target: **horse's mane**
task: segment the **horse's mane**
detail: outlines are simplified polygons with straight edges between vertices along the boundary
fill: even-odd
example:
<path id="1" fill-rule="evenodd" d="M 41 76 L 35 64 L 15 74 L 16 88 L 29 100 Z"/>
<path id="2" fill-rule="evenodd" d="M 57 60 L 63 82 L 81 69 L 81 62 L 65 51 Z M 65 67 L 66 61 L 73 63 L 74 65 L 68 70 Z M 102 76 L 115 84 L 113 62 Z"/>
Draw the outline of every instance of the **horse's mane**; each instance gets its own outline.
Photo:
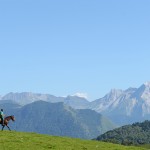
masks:
<path id="1" fill-rule="evenodd" d="M 6 116 L 5 119 L 10 118 L 14 117 L 13 116 L 13 115 L 9 116 Z"/>

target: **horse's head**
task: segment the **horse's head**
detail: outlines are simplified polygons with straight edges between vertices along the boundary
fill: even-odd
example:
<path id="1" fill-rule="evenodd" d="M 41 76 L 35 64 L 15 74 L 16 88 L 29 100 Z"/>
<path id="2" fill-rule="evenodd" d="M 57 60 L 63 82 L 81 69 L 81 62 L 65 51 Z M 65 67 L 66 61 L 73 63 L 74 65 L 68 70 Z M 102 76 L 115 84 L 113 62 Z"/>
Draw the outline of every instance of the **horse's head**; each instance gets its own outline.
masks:
<path id="1" fill-rule="evenodd" d="M 15 118 L 13 114 L 11 117 L 12 121 L 15 121 Z"/>

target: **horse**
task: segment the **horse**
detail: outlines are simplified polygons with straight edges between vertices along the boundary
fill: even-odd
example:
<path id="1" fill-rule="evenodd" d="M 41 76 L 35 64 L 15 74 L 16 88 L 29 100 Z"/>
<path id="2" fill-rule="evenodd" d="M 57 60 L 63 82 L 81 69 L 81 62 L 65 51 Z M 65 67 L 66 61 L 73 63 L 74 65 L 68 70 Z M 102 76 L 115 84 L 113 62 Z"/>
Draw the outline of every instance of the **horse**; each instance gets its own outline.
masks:
<path id="1" fill-rule="evenodd" d="M 15 121 L 15 117 L 12 115 L 13 116 L 8 116 L 4 118 L 4 125 L 2 125 L 2 132 L 5 126 L 7 126 L 7 127 L 11 132 L 10 126 L 9 128 L 8 124 L 10 120 Z M 0 120 L 0 124 L 2 124 L 2 122 Z"/>

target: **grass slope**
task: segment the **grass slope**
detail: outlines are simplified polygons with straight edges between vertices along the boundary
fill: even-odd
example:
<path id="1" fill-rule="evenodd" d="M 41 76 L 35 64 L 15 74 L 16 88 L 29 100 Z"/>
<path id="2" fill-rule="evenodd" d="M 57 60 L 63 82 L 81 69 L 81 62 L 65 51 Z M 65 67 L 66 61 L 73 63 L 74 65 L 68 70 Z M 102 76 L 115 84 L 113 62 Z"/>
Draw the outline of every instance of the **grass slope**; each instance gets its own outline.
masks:
<path id="1" fill-rule="evenodd" d="M 0 131 L 0 150 L 43 150 L 47 150 L 51 149 L 58 150 L 144 150 L 144 148 L 136 147 L 130 147 L 108 143 L 100 142 L 96 141 L 84 140 L 72 138 L 64 137 L 60 137 L 44 135 L 33 133 L 27 133 L 11 131 L 12 132 L 6 131 Z"/>

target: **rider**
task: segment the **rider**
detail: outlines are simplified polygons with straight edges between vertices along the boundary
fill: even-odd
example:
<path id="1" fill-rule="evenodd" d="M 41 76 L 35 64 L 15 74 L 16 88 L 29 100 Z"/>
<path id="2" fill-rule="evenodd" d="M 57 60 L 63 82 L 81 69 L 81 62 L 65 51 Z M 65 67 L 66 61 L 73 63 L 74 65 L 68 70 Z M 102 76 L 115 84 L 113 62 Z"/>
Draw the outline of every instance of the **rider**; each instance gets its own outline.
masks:
<path id="1" fill-rule="evenodd" d="M 2 127 L 4 124 L 4 116 L 3 109 L 2 108 L 0 112 L 0 116 Z"/>

